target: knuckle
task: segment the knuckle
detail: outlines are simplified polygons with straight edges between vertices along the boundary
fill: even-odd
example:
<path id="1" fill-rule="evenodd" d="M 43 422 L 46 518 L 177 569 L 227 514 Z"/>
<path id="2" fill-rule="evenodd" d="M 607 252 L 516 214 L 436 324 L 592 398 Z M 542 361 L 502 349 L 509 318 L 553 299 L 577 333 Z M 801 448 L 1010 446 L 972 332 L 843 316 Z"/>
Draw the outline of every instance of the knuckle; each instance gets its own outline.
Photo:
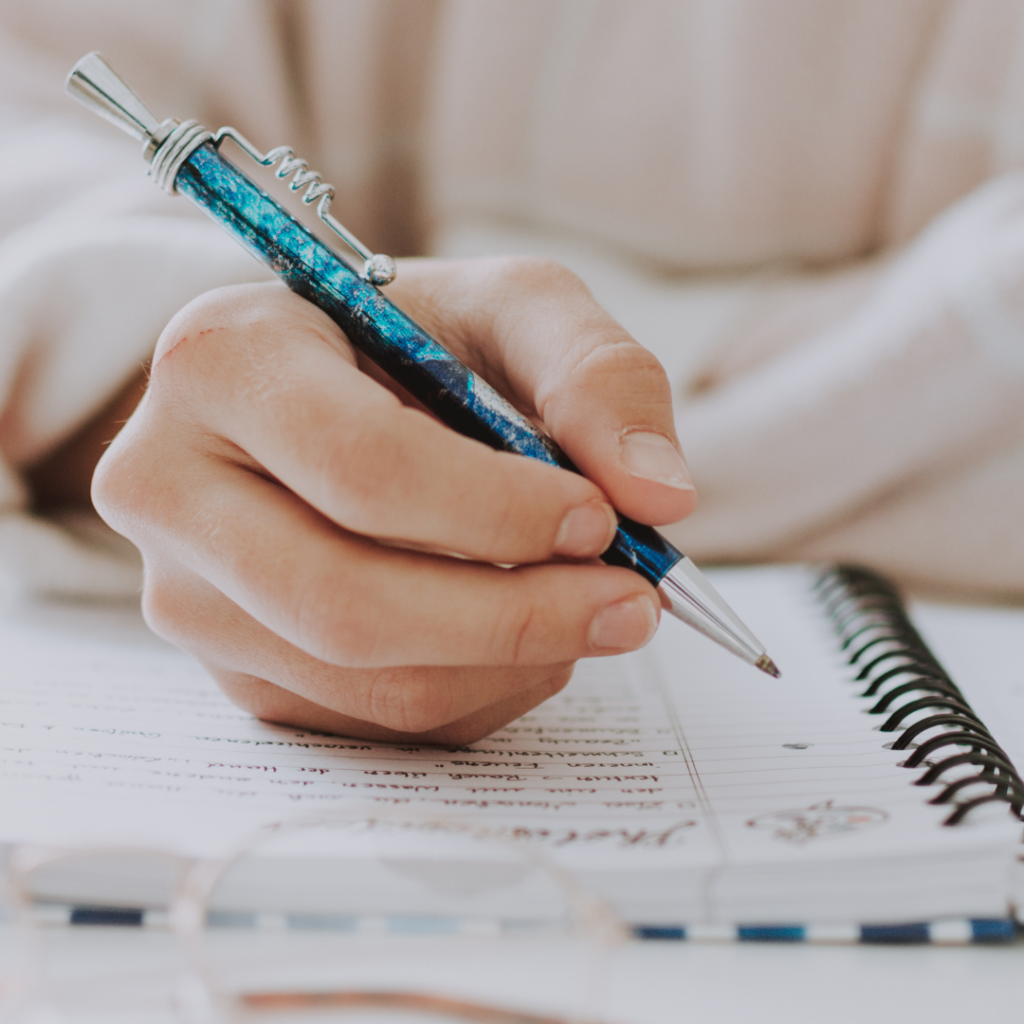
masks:
<path id="1" fill-rule="evenodd" d="M 206 292 L 183 307 L 168 323 L 157 342 L 151 370 L 151 386 L 186 400 L 199 396 L 222 402 L 224 381 L 256 403 L 290 384 L 294 375 L 292 354 L 298 341 L 315 337 L 336 345 L 341 336 L 340 330 L 321 311 L 275 282 L 226 286 Z M 287 346 L 280 343 L 282 338 L 288 338 Z"/>
<path id="2" fill-rule="evenodd" d="M 149 458 L 148 447 L 138 432 L 129 425 L 124 428 L 101 458 L 94 472 L 91 487 L 91 498 L 95 508 L 105 522 L 118 532 L 132 539 L 136 538 L 158 491 L 154 478 L 161 461 Z"/>
<path id="3" fill-rule="evenodd" d="M 611 331 L 577 362 L 572 373 L 590 379 L 606 377 L 620 383 L 632 393 L 636 392 L 643 393 L 651 389 L 660 402 L 670 401 L 671 395 L 669 381 L 662 365 L 654 355 L 619 329 Z"/>
<path id="4" fill-rule="evenodd" d="M 490 552 L 510 551 L 510 545 L 516 549 L 515 561 L 529 561 L 546 558 L 550 552 L 549 534 L 553 535 L 544 522 L 538 522 L 535 504 L 519 503 L 520 494 L 512 490 L 502 492 L 498 501 L 488 501 L 485 514 L 473 516 L 470 530 L 477 538 L 476 543 L 483 551 Z"/>
<path id="5" fill-rule="evenodd" d="M 152 631 L 166 641 L 184 649 L 189 649 L 195 636 L 192 603 L 184 593 L 162 574 L 153 572 L 147 565 L 142 595 L 141 606 L 144 620 Z"/>
<path id="6" fill-rule="evenodd" d="M 135 474 L 131 472 L 120 449 L 111 448 L 103 455 L 94 472 L 91 487 L 91 499 L 98 513 L 112 526 L 119 517 L 119 512 L 122 507 L 132 505 L 138 493 Z"/>
<path id="7" fill-rule="evenodd" d="M 199 296 L 180 309 L 167 324 L 158 339 L 151 366 L 151 382 L 155 385 L 163 385 L 168 378 L 175 378 L 182 362 L 177 358 L 168 357 L 187 348 L 194 350 L 196 346 L 187 345 L 191 339 L 201 337 L 216 329 L 223 317 L 223 301 L 220 294 L 225 289 L 218 289 Z"/>
<path id="8" fill-rule="evenodd" d="M 491 640 L 491 650 L 495 651 L 498 663 L 513 666 L 529 663 L 534 644 L 537 623 L 543 621 L 543 616 L 538 616 L 536 604 L 531 600 L 509 600 L 504 606 L 496 621 Z"/>
<path id="9" fill-rule="evenodd" d="M 555 260 L 546 257 L 532 256 L 511 256 L 497 258 L 491 262 L 496 279 L 506 286 L 526 290 L 535 293 L 539 290 L 577 291 L 583 294 L 590 294 L 581 279 L 571 270 Z"/>
<path id="10" fill-rule="evenodd" d="M 186 304 L 171 318 L 158 340 L 153 359 L 153 371 L 164 364 L 167 356 L 184 342 L 230 328 L 234 332 L 250 332 L 266 319 L 268 311 L 266 284 L 244 284 L 224 286 L 207 291 Z"/>
<path id="11" fill-rule="evenodd" d="M 671 420 L 672 399 L 670 382 L 661 364 L 653 354 L 630 337 L 616 324 L 611 322 L 596 327 L 586 338 L 586 352 L 569 346 L 562 357 L 538 383 L 536 403 L 543 418 L 558 421 L 573 405 L 575 395 L 600 395 L 637 422 Z"/>
<path id="12" fill-rule="evenodd" d="M 444 687 L 437 686 L 437 681 L 421 670 L 409 669 L 405 670 L 385 670 L 378 673 L 368 695 L 368 706 L 372 720 L 379 725 L 403 733 L 425 733 L 444 726 L 454 717 L 450 695 Z"/>
<path id="13" fill-rule="evenodd" d="M 150 393 L 167 408 L 177 405 L 193 410 L 209 399 L 213 389 L 222 387 L 223 370 L 229 370 L 234 379 L 232 385 L 239 385 L 249 354 L 235 351 L 236 330 L 221 323 L 222 317 L 210 311 L 201 297 L 175 315 L 160 335 L 150 370 Z"/>

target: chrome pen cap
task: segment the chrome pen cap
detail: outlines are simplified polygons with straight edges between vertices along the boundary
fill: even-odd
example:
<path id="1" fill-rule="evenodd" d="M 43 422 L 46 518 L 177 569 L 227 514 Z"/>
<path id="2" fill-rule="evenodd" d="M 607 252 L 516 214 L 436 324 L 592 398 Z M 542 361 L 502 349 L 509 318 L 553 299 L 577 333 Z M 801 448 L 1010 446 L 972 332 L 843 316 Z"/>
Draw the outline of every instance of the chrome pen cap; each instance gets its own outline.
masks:
<path id="1" fill-rule="evenodd" d="M 224 138 L 230 138 L 255 162 L 265 167 L 279 164 L 275 174 L 280 180 L 292 176 L 288 186 L 292 192 L 304 190 L 303 204 L 317 203 L 317 215 L 345 244 L 364 261 L 359 276 L 379 287 L 394 280 L 397 271 L 394 262 L 388 255 L 375 253 L 362 243 L 329 212 L 334 193 L 333 187 L 323 182 L 318 174 L 309 170 L 305 161 L 296 159 L 290 147 L 277 147 L 264 155 L 234 128 L 222 127 L 214 135 L 196 121 L 171 118 L 160 121 L 110 66 L 98 52 L 92 52 L 80 59 L 71 70 L 65 84 L 66 92 L 105 119 L 143 143 L 143 157 L 149 165 L 148 174 L 167 194 L 176 195 L 175 181 L 179 170 L 197 148 L 207 143 L 219 147 Z"/>
<path id="2" fill-rule="evenodd" d="M 141 100 L 113 70 L 98 53 L 92 52 L 78 61 L 69 74 L 65 84 L 66 91 L 93 111 L 145 144 L 149 157 L 161 141 L 169 135 L 176 125 L 174 118 L 160 122 Z"/>
<path id="3" fill-rule="evenodd" d="M 143 142 L 143 157 L 149 164 L 149 174 L 160 187 L 170 194 L 175 194 L 174 181 L 179 169 L 197 147 L 214 139 L 209 131 L 194 121 L 181 122 L 173 118 L 160 121 L 97 52 L 93 52 L 80 59 L 70 72 L 65 84 L 67 93 L 122 130 Z"/>

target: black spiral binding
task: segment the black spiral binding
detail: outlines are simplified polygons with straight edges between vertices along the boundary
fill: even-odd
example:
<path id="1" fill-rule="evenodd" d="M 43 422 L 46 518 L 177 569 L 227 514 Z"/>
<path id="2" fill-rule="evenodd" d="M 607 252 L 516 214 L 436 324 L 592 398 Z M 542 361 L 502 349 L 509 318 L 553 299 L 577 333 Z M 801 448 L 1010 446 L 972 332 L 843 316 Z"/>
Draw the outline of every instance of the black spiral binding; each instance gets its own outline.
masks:
<path id="1" fill-rule="evenodd" d="M 886 716 L 878 731 L 900 733 L 888 747 L 912 752 L 902 767 L 927 769 L 914 783 L 919 786 L 944 785 L 930 803 L 953 807 L 943 825 L 955 826 L 980 805 L 998 801 L 1007 803 L 1019 818 L 1024 806 L 1024 780 L 924 642 L 908 618 L 900 595 L 888 581 L 867 569 L 841 565 L 825 570 L 816 582 L 817 593 L 840 639 L 843 654 L 854 673 L 854 682 L 867 685 L 860 696 L 873 702 L 866 713 Z M 946 780 L 944 774 L 965 765 L 977 766 L 977 772 Z M 939 752 L 950 747 L 955 748 L 947 757 Z M 918 713 L 928 710 L 934 712 L 921 718 Z"/>

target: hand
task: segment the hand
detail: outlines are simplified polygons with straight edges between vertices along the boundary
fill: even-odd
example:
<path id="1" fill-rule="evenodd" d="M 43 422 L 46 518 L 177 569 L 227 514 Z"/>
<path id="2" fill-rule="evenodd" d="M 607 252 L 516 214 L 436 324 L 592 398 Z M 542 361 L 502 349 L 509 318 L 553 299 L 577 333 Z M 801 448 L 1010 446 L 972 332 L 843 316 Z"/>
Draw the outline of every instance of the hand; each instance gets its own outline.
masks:
<path id="1" fill-rule="evenodd" d="M 349 346 L 340 329 L 317 308 L 277 284 L 239 286 L 207 293 L 180 312 L 159 339 L 147 394 L 97 467 L 93 499 L 105 521 L 136 544 L 145 559 L 144 613 L 154 631 L 198 657 L 233 700 L 261 718 L 371 739 L 469 743 L 522 714 L 566 685 L 576 658 L 630 651 L 651 639 L 660 614 L 657 593 L 636 573 L 589 563 L 608 546 L 615 530 L 612 506 L 640 521 L 659 525 L 687 516 L 696 500 L 674 433 L 669 385 L 659 364 L 598 307 L 580 281 L 558 265 L 535 260 L 406 261 L 387 295 L 552 434 L 589 479 L 464 438 L 435 421 Z"/>

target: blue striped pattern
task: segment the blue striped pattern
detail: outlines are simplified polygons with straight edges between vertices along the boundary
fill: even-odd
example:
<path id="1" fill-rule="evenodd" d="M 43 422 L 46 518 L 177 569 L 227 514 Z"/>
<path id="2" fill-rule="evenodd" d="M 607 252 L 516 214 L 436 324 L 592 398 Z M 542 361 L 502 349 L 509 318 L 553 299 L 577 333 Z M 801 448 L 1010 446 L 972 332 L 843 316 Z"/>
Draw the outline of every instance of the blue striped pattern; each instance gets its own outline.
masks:
<path id="1" fill-rule="evenodd" d="M 68 923 L 72 925 L 139 927 L 144 923 L 145 912 L 141 910 L 103 907 L 75 907 L 70 910 Z"/>
<path id="2" fill-rule="evenodd" d="M 800 942 L 805 941 L 806 931 L 802 926 L 779 926 L 771 927 L 759 926 L 749 927 L 739 926 L 737 930 L 737 941 L 756 942 Z"/>
<path id="3" fill-rule="evenodd" d="M 707 940 L 773 943 L 805 943 L 845 941 L 867 944 L 997 944 L 1024 941 L 1024 929 L 1012 918 L 997 918 L 886 925 L 861 925 L 839 930 L 797 925 L 751 925 L 714 929 L 712 935 L 707 928 L 664 925 L 635 926 L 632 932 L 637 939 L 656 941 L 703 941 Z M 165 916 L 138 909 L 94 907 L 66 907 L 60 915 L 47 915 L 55 924 L 62 920 L 71 925 L 139 927 L 164 921 Z M 336 915 L 294 914 L 274 916 L 274 927 L 297 931 L 360 931 L 360 921 L 357 917 Z M 375 921 L 374 930 L 408 934 L 458 934 L 462 929 L 459 920 L 447 918 L 417 918 L 398 916 Z M 217 912 L 210 915 L 209 924 L 215 928 L 238 928 L 258 930 L 268 926 L 263 915 L 245 912 Z"/>
<path id="4" fill-rule="evenodd" d="M 1006 942 L 1015 939 L 1021 929 L 1017 922 L 1011 919 L 974 919 L 970 921 L 972 933 L 972 941 L 980 943 L 991 942 Z"/>
<path id="5" fill-rule="evenodd" d="M 1024 936 L 1021 926 L 1012 918 L 1001 918 L 888 925 L 862 925 L 849 928 L 849 941 L 865 944 L 929 944 L 935 942 L 946 944 L 966 944 L 1007 943 L 1021 940 Z M 824 941 L 834 942 L 836 938 L 825 929 L 793 925 L 764 926 L 765 925 L 724 928 L 716 938 L 743 942 L 794 943 Z M 638 926 L 633 929 L 635 937 L 647 940 L 701 940 L 707 938 L 706 930 L 666 926 Z"/>

